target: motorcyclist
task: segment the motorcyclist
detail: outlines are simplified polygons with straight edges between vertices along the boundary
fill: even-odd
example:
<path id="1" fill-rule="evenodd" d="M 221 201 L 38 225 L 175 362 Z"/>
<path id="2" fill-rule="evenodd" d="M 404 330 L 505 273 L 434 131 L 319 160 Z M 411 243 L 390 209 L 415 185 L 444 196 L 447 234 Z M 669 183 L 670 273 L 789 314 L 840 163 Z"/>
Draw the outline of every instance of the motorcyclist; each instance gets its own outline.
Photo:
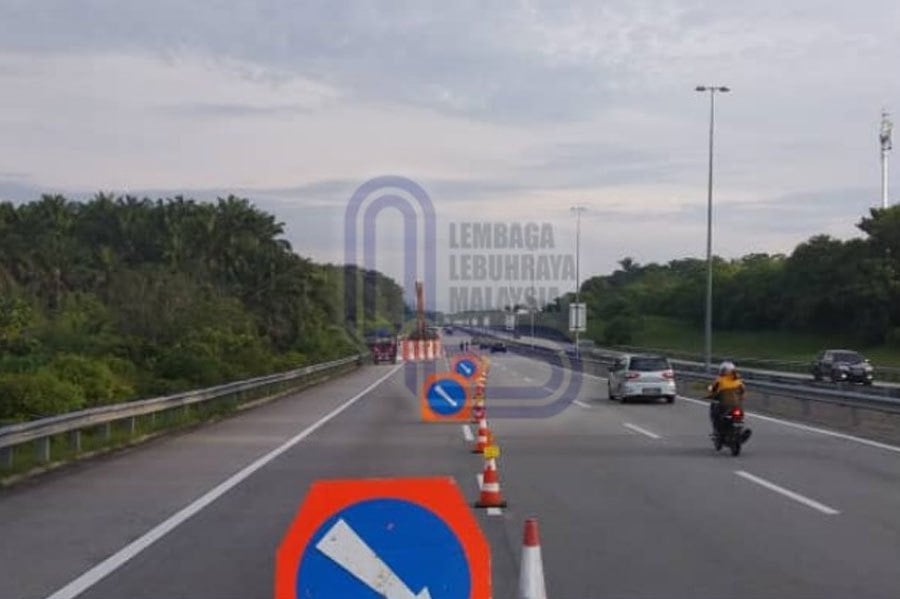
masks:
<path id="1" fill-rule="evenodd" d="M 722 415 L 735 406 L 741 406 L 746 392 L 743 382 L 733 363 L 725 360 L 719 367 L 718 376 L 714 382 L 709 388 L 707 398 L 712 400 L 710 407 L 710 418 L 714 433 L 718 433 Z M 746 442 L 752 433 L 751 428 L 744 428 L 742 441 Z"/>

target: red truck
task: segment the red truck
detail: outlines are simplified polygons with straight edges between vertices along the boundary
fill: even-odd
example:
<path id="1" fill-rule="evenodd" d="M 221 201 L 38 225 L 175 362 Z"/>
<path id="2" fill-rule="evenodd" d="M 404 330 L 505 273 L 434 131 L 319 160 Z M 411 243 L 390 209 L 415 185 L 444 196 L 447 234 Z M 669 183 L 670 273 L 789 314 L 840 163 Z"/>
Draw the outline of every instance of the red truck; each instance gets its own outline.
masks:
<path id="1" fill-rule="evenodd" d="M 395 337 L 381 337 L 380 338 L 370 339 L 367 344 L 374 363 L 377 364 L 385 362 L 392 363 L 396 363 L 397 347 L 397 342 Z"/>

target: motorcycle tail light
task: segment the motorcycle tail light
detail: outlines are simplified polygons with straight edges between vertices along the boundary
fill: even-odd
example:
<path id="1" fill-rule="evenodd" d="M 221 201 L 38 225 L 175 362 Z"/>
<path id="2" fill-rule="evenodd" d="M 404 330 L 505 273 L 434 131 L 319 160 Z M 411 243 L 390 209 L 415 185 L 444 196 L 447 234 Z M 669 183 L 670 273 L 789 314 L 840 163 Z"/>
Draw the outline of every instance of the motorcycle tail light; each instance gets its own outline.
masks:
<path id="1" fill-rule="evenodd" d="M 736 407 L 732 409 L 731 414 L 733 420 L 736 421 L 742 421 L 744 414 L 742 409 L 738 407 Z"/>

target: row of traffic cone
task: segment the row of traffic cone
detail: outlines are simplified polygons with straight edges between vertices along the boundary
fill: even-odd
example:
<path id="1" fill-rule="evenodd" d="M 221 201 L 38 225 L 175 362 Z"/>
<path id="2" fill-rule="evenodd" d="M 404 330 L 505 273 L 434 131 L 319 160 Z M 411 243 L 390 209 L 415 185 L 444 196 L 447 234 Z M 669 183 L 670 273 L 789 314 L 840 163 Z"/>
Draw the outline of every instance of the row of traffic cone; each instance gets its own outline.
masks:
<path id="1" fill-rule="evenodd" d="M 523 544 L 520 567 L 518 599 L 547 599 L 542 562 L 537 519 L 530 518 L 525 521 Z M 487 420 L 487 410 L 485 405 L 487 364 L 474 383 L 474 402 L 472 412 L 472 421 L 478 425 L 475 441 L 472 453 L 484 455 L 487 448 L 492 446 L 494 439 Z M 484 469 L 480 479 L 480 495 L 474 506 L 480 508 L 504 508 L 508 505 L 502 494 L 496 458 L 492 455 L 486 456 Z"/>
<path id="2" fill-rule="evenodd" d="M 486 389 L 487 367 L 483 371 L 475 381 L 475 403 L 473 407 L 473 418 L 477 416 L 478 428 L 475 443 L 472 452 L 478 454 L 485 454 L 485 450 L 493 445 L 493 437 L 487 421 L 485 401 Z M 489 455 L 485 460 L 485 466 L 481 477 L 480 494 L 475 506 L 481 508 L 501 508 L 507 505 L 500 488 L 499 474 L 495 457 Z"/>

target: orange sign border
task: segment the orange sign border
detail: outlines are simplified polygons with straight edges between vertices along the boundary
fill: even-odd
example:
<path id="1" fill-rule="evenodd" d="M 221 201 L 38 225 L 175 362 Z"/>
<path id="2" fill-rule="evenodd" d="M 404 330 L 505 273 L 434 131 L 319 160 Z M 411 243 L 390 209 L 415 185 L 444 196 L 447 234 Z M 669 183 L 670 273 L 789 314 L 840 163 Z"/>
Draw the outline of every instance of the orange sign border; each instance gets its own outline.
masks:
<path id="1" fill-rule="evenodd" d="M 397 499 L 409 501 L 431 511 L 448 525 L 460 542 L 469 565 L 471 599 L 491 599 L 491 558 L 489 545 L 456 482 L 450 477 L 371 479 L 314 481 L 276 551 L 275 586 L 275 599 L 296 599 L 297 575 L 300 561 L 309 542 L 321 525 L 334 514 L 354 504 L 371 499 Z"/>
<path id="2" fill-rule="evenodd" d="M 472 397 L 472 392 L 470 386 L 470 382 L 465 378 L 453 372 L 445 372 L 443 373 L 437 373 L 427 376 L 420 390 L 420 407 L 422 420 L 429 422 L 466 422 L 471 419 Z M 430 407 L 427 397 L 427 391 L 434 382 L 447 379 L 451 379 L 461 385 L 465 393 L 465 404 L 461 410 L 454 414 L 447 416 L 435 413 Z"/>
<path id="3" fill-rule="evenodd" d="M 456 368 L 457 364 L 464 359 L 469 360 L 476 364 L 476 372 L 470 377 L 466 377 L 470 384 L 476 380 L 479 376 L 485 373 L 485 365 L 483 358 L 472 353 L 463 353 L 454 355 L 450 363 L 450 371 L 457 375 Z"/>

